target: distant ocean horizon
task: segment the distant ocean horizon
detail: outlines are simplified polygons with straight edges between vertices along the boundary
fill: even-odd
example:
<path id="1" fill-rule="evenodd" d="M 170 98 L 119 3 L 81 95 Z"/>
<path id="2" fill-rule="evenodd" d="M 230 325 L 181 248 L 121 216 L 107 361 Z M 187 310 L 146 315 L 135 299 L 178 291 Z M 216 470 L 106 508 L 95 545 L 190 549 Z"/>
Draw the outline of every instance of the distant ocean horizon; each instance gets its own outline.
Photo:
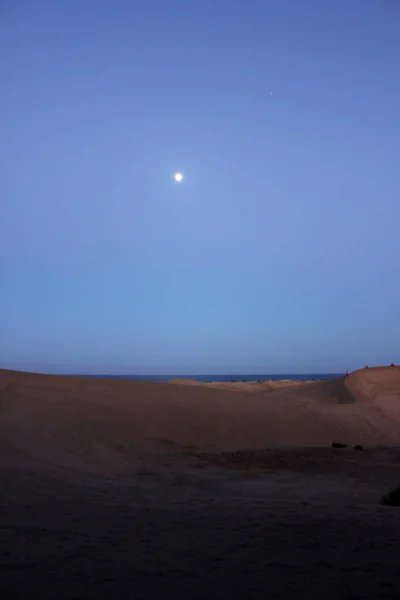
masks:
<path id="1" fill-rule="evenodd" d="M 184 374 L 156 375 L 131 375 L 121 374 L 117 375 L 97 374 L 71 374 L 72 376 L 108 379 L 131 380 L 157 382 L 167 382 L 172 379 L 187 379 L 202 382 L 239 382 L 262 381 L 312 381 L 334 379 L 344 376 L 344 373 L 310 373 L 306 374 L 223 374 L 213 375 L 209 374 L 199 375 Z"/>

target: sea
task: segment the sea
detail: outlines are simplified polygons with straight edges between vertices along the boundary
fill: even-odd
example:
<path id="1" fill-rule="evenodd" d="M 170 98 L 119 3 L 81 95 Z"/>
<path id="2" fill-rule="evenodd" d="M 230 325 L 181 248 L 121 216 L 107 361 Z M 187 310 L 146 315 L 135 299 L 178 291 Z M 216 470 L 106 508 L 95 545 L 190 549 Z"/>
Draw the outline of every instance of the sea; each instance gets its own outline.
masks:
<path id="1" fill-rule="evenodd" d="M 240 382 L 263 381 L 313 381 L 334 379 L 344 376 L 344 373 L 309 373 L 305 374 L 220 374 L 216 375 L 206 374 L 201 375 L 187 374 L 149 375 L 128 375 L 124 374 L 114 375 L 101 374 L 103 375 L 94 374 L 76 375 L 80 376 L 104 379 L 135 380 L 157 382 L 167 382 L 172 379 L 187 379 L 202 382 Z"/>

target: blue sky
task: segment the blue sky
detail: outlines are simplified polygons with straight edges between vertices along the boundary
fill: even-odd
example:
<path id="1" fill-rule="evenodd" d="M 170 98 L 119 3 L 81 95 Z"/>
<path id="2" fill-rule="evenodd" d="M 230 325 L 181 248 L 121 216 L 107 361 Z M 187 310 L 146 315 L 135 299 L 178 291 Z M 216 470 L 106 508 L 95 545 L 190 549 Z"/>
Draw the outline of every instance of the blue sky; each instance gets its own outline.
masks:
<path id="1" fill-rule="evenodd" d="M 135 0 L 57 0 L 3 2 L 0 11 L 0 162 L 1 227 L 0 366 L 53 372 L 154 373 L 243 373 L 336 372 L 360 366 L 400 361 L 400 70 L 400 6 L 395 0 L 249 0 Z M 173 181 L 173 172 L 181 171 L 185 178 L 181 185 Z"/>

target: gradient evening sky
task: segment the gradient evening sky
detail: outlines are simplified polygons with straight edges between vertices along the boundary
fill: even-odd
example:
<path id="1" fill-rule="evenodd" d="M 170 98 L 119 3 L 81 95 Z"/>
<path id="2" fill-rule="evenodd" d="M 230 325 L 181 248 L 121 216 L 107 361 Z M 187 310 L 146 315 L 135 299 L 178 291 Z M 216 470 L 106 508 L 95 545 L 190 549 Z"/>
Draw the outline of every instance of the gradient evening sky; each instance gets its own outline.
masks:
<path id="1" fill-rule="evenodd" d="M 53 372 L 156 373 L 274 373 L 331 372 L 400 360 L 400 4 L 395 0 L 41 0 L 2 0 L 0 8 L 0 186 L 1 202 L 0 257 L 1 263 L 0 366 Z M 171 175 L 182 170 L 185 180 L 177 185 Z"/>

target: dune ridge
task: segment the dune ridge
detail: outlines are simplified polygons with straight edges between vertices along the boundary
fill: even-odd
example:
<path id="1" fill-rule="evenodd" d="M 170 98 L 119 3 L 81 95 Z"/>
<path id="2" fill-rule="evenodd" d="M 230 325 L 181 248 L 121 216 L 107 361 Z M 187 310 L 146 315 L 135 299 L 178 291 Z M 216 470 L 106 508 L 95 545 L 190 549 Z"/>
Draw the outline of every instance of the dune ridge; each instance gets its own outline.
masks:
<path id="1" fill-rule="evenodd" d="M 312 381 L 304 380 L 278 380 L 248 381 L 226 381 L 206 382 L 181 378 L 170 379 L 168 383 L 192 386 L 203 386 L 208 388 L 225 389 L 233 391 L 243 391 L 255 393 L 265 392 L 275 390 L 284 387 L 290 387 L 309 384 Z"/>

